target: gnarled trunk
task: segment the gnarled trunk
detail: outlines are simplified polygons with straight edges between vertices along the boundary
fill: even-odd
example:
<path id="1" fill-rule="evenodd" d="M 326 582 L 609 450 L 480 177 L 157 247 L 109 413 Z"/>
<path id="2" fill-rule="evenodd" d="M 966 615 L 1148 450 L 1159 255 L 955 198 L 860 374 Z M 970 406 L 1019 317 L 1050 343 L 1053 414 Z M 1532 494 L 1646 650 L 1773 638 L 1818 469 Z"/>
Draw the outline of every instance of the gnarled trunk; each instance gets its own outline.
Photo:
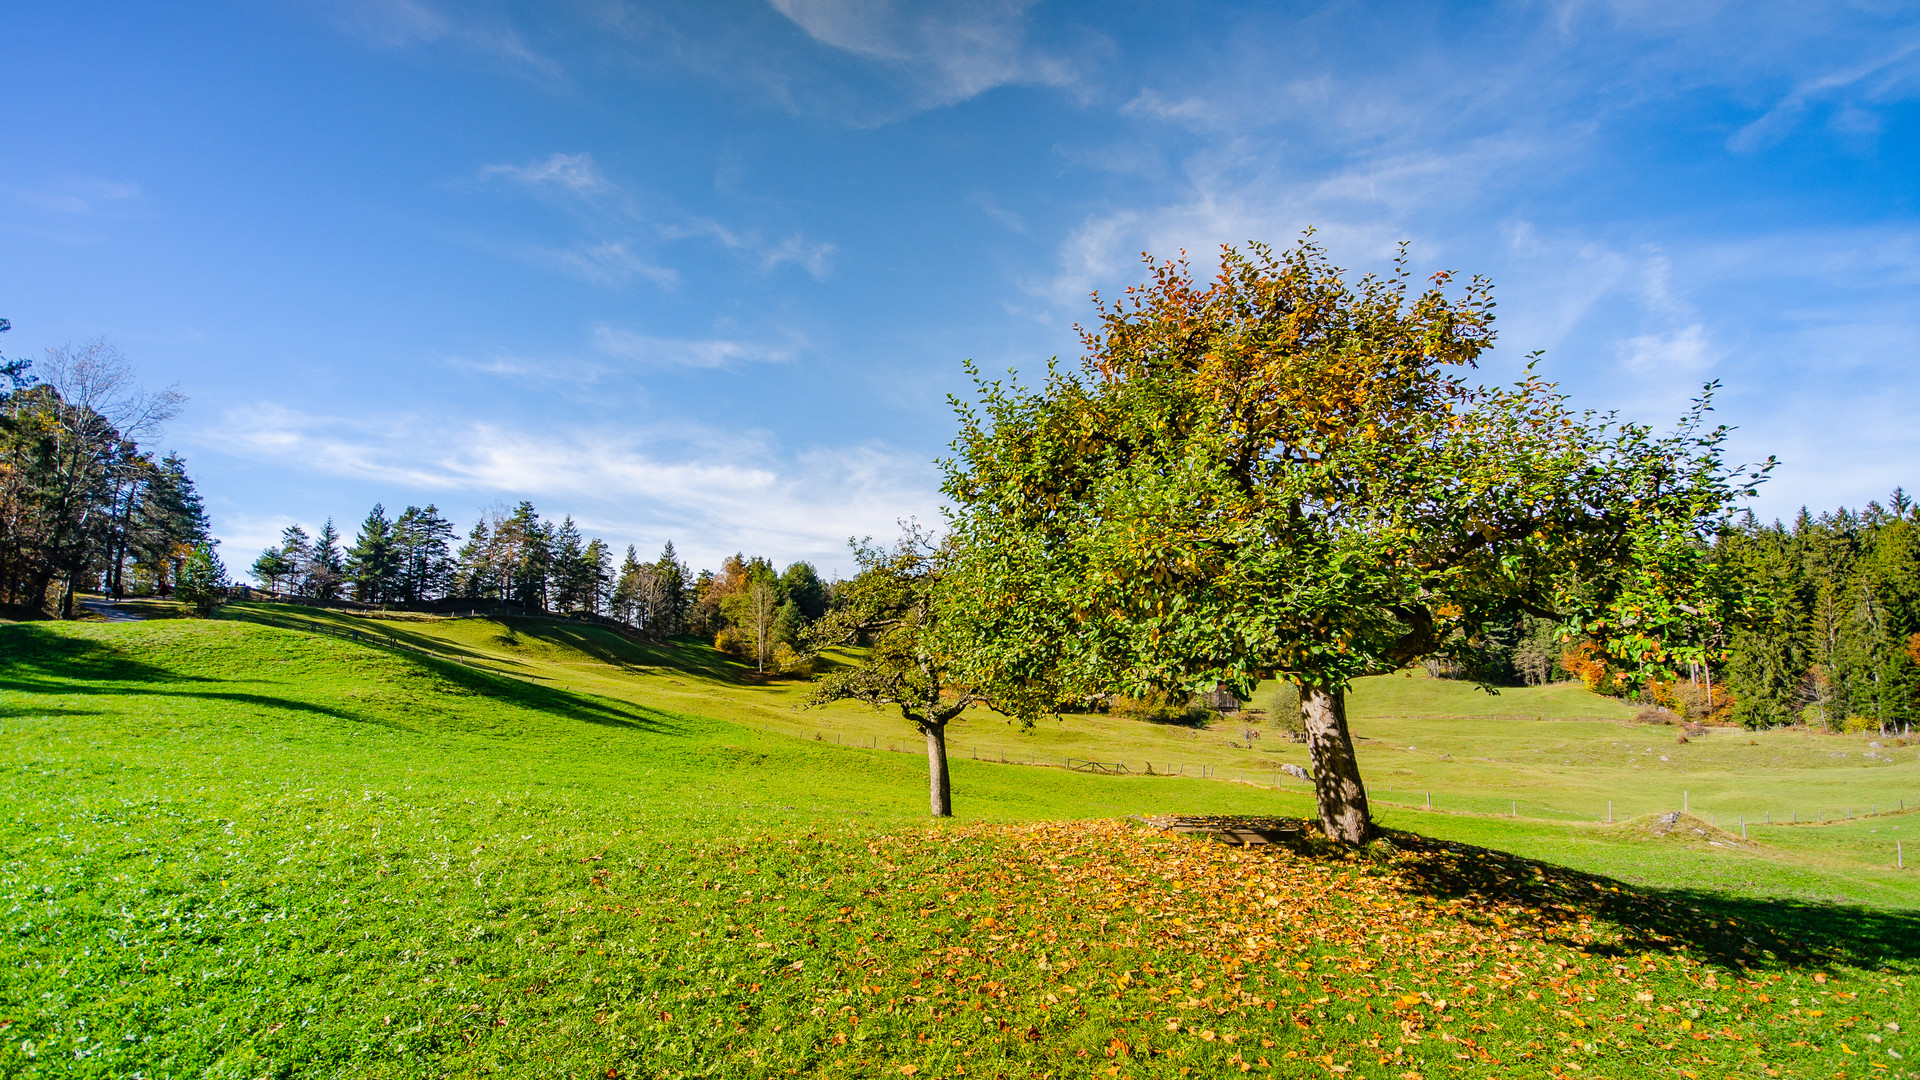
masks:
<path id="1" fill-rule="evenodd" d="M 946 724 L 922 721 L 920 727 L 925 736 L 929 763 L 930 793 L 930 810 L 932 817 L 952 817 L 950 781 L 944 734 Z"/>
<path id="2" fill-rule="evenodd" d="M 1344 691 L 1302 684 L 1299 688 L 1303 716 L 1307 732 L 1320 820 L 1327 837 L 1353 846 L 1365 843 L 1371 836 L 1371 824 L 1365 790 L 1361 781 L 1345 716 Z"/>

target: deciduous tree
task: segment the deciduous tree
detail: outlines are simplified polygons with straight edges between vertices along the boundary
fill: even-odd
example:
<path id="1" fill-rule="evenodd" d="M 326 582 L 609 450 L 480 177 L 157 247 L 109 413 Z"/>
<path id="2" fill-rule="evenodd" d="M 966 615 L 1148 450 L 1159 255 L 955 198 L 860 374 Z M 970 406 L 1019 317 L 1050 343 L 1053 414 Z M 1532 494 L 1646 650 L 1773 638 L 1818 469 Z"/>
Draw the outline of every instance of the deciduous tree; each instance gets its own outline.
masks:
<path id="1" fill-rule="evenodd" d="M 987 701 L 987 695 L 967 681 L 963 666 L 964 650 L 957 650 L 942 620 L 950 605 L 945 571 L 950 553 L 919 527 L 910 526 L 891 548 L 867 541 L 852 541 L 858 574 L 842 584 L 837 605 L 807 629 L 805 639 L 810 653 L 865 640 L 869 646 L 866 657 L 855 666 L 837 669 L 817 679 L 807 701 L 816 706 L 840 700 L 857 700 L 883 710 L 895 710 L 924 737 L 929 764 L 930 812 L 935 818 L 952 816 L 952 796 L 945 737 L 949 723 L 973 706 Z"/>
<path id="2" fill-rule="evenodd" d="M 1053 370 L 1039 391 L 981 381 L 979 409 L 967 406 L 944 488 L 957 508 L 953 529 L 985 628 L 999 645 L 1009 680 L 1053 678 L 1070 691 L 1187 692 L 1223 684 L 1243 698 L 1269 673 L 1297 684 L 1305 714 L 1323 830 L 1343 842 L 1365 842 L 1371 820 L 1345 717 L 1345 691 L 1355 677 L 1462 650 L 1488 629 L 1531 615 L 1552 619 L 1641 671 L 1661 671 L 1701 655 L 1712 629 L 1734 618 L 1739 590 L 1712 566 L 1709 541 L 1727 525 L 1731 503 L 1765 473 L 1727 469 L 1720 454 L 1725 429 L 1706 428 L 1704 396 L 1672 435 L 1576 410 L 1532 369 L 1512 388 L 1483 388 L 1467 374 L 1492 340 L 1492 292 L 1479 278 L 1452 296 L 1448 274 L 1415 291 L 1405 269 L 1352 282 L 1308 239 L 1289 251 L 1224 249 L 1219 277 L 1201 285 L 1184 260 L 1149 264 L 1152 280 L 1100 309 L 1078 375 Z"/>

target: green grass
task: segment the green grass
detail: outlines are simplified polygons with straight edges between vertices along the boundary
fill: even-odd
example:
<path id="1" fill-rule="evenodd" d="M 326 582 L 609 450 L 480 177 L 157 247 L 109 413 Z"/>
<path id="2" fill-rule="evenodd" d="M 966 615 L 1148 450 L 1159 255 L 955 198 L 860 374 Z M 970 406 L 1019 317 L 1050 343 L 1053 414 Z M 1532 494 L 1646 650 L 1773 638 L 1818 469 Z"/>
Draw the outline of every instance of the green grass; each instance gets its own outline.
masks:
<path id="1" fill-rule="evenodd" d="M 1911 1074 L 1920 888 L 1879 856 L 1908 814 L 1761 831 L 1745 848 L 1651 838 L 1632 825 L 1383 808 L 1399 852 L 1233 851 L 1119 824 L 1055 824 L 1144 812 L 1303 814 L 1303 792 L 1187 778 L 1100 776 L 955 759 L 959 823 L 927 827 L 924 760 L 894 720 L 850 707 L 797 711 L 795 683 L 763 683 L 709 649 L 641 646 L 592 626 L 477 620 L 381 621 L 377 626 L 449 660 L 233 620 L 0 626 L 0 1074 L 28 1076 L 832 1076 L 1225 1075 L 1515 1075 L 1673 1076 Z M 1455 685 L 1366 684 L 1354 697 L 1364 765 L 1375 778 L 1417 761 L 1443 810 L 1497 782 L 1582 798 L 1685 779 L 1695 799 L 1756 770 L 1792 790 L 1893 791 L 1907 766 L 1827 758 L 1797 742 L 1710 736 L 1660 773 L 1618 744 L 1664 732 L 1603 721 L 1518 721 L 1520 694 L 1482 710 Z M 1097 716 L 1022 735 L 991 721 L 970 723 L 978 746 L 1074 739 L 1143 756 L 1168 747 L 1234 759 L 1223 732 L 1168 729 Z M 1534 716 L 1612 707 L 1544 687 Z M 325 613 L 306 616 L 370 633 L 370 621 Z"/>

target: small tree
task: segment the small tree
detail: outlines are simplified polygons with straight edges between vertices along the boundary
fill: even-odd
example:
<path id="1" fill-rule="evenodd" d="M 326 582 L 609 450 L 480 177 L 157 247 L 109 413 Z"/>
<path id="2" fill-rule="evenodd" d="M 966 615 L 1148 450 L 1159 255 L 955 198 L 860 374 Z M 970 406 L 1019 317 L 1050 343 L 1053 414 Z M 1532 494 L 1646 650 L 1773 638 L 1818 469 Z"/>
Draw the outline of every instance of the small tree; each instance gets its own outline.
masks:
<path id="1" fill-rule="evenodd" d="M 251 571 L 254 577 L 266 585 L 271 595 L 277 598 L 281 581 L 293 572 L 293 566 L 287 556 L 280 547 L 269 547 L 252 564 Z"/>
<path id="2" fill-rule="evenodd" d="M 322 600 L 333 600 L 337 597 L 345 576 L 345 566 L 339 545 L 340 537 L 329 517 L 313 541 L 309 553 L 304 593 Z"/>
<path id="3" fill-rule="evenodd" d="M 1736 583 L 1714 566 L 1708 541 L 1727 527 L 1731 503 L 1764 477 L 1722 465 L 1723 428 L 1704 429 L 1704 396 L 1672 436 L 1569 408 L 1562 394 L 1531 371 L 1513 388 L 1482 388 L 1463 374 L 1492 342 L 1491 288 L 1478 278 L 1450 299 L 1444 273 L 1416 295 L 1405 270 L 1352 283 L 1307 239 L 1290 252 L 1224 250 L 1219 278 L 1203 287 L 1184 262 L 1150 263 L 1153 280 L 1101 309 L 1078 378 L 1054 370 L 1040 392 L 981 382 L 982 415 L 963 407 L 957 458 L 946 465 L 957 543 L 978 582 L 973 592 L 1009 676 L 1031 682 L 1049 676 L 1080 693 L 1193 691 L 1224 684 L 1243 698 L 1268 674 L 1299 687 L 1324 832 L 1341 842 L 1364 843 L 1372 826 L 1345 716 L 1344 694 L 1353 679 L 1433 656 L 1461 657 L 1484 632 L 1531 615 L 1550 619 L 1641 673 L 1701 658 L 1707 642 L 1741 607 Z"/>
<path id="4" fill-rule="evenodd" d="M 225 601 L 229 583 L 225 568 L 210 544 L 204 542 L 194 547 L 178 574 L 176 597 L 189 605 L 202 617 L 209 616 L 215 608 Z"/>
<path id="5" fill-rule="evenodd" d="M 858 700 L 882 710 L 894 709 L 924 737 L 928 756 L 931 814 L 936 817 L 952 816 L 952 795 L 945 741 L 947 725 L 969 708 L 989 699 L 959 674 L 963 656 L 945 630 L 943 615 L 950 608 L 949 583 L 943 572 L 949 554 L 918 526 L 910 526 L 892 548 L 877 546 L 871 540 L 851 542 L 859 574 L 841 584 L 835 604 L 802 635 L 813 655 L 827 648 L 867 642 L 870 650 L 861 664 L 820 676 L 806 702 L 816 706 L 842 700 Z"/>

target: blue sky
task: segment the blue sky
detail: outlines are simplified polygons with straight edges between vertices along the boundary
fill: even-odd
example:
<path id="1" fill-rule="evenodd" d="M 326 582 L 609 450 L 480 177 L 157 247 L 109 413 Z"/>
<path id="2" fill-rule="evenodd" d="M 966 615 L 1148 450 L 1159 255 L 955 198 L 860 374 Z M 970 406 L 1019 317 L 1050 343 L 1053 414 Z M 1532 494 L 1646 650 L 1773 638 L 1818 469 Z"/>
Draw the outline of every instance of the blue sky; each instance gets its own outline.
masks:
<path id="1" fill-rule="evenodd" d="M 1784 459 L 1758 508 L 1764 515 L 1863 502 L 1920 479 L 1920 4 L 1907 3 L 1085 4 L 781 0 L 649 5 L 608 0 L 454 4 L 445 0 L 296 0 L 158 5 L 21 0 L 0 11 L 0 314 L 14 320 L 7 355 L 105 335 L 156 385 L 177 382 L 192 404 L 166 435 L 202 484 L 229 565 L 244 565 L 287 522 L 356 524 L 371 504 L 439 503 L 464 529 L 483 506 L 522 499 L 648 554 L 670 537 L 699 566 L 737 550 L 846 570 L 846 536 L 890 533 L 898 517 L 938 518 L 937 469 L 969 356 L 993 372 L 1075 354 L 1088 294 L 1139 280 L 1138 253 L 1209 255 L 1220 242 L 1288 241 L 1311 225 L 1343 266 L 1378 269 L 1405 239 L 1418 269 L 1489 275 L 1500 299 L 1500 345 L 1485 373 L 1504 381 L 1533 349 L 1579 402 L 1665 422 L 1710 378 L 1740 455 Z"/>

